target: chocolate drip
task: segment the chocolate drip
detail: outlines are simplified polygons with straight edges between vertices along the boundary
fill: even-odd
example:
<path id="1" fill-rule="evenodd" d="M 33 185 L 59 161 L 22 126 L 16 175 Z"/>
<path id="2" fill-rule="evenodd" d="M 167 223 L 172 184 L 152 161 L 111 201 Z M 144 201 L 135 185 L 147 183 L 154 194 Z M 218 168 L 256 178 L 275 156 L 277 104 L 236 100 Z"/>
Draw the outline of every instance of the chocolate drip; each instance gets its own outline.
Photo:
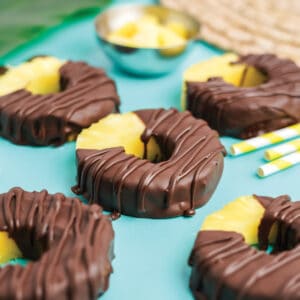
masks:
<path id="1" fill-rule="evenodd" d="M 196 299 L 219 300 L 217 299 L 277 300 L 300 299 L 300 278 L 299 274 L 300 262 L 300 202 L 291 202 L 289 196 L 282 196 L 274 198 L 256 196 L 266 208 L 263 218 L 259 227 L 259 241 L 264 250 L 268 245 L 268 238 L 272 224 L 277 223 L 278 232 L 274 247 L 274 253 L 270 254 L 256 249 L 245 243 L 243 236 L 235 232 L 217 231 L 200 231 L 190 258 L 190 264 L 193 268 L 190 285 Z"/>
<path id="2" fill-rule="evenodd" d="M 242 138 L 248 138 L 296 123 L 300 121 L 300 68 L 290 60 L 280 59 L 273 55 L 267 54 L 263 55 L 254 55 L 242 56 L 237 63 L 244 63 L 250 66 L 254 66 L 268 77 L 268 81 L 256 87 L 237 87 L 225 82 L 220 78 L 212 78 L 206 82 L 187 82 L 187 109 L 191 111 L 195 117 L 202 118 L 207 121 L 210 126 L 215 129 L 222 135 L 227 135 Z"/>
<path id="3" fill-rule="evenodd" d="M 15 240 L 25 257 L 36 260 L 23 267 L 19 265 L 10 265 L 0 269 L 0 279 L 2 283 L 0 287 L 0 299 L 39 299 L 43 300 L 68 299 L 97 299 L 98 293 L 102 294 L 108 287 L 109 276 L 112 271 L 111 263 L 112 253 L 113 232 L 110 219 L 102 214 L 102 209 L 97 205 L 87 206 L 83 204 L 76 198 L 68 198 L 61 194 L 49 195 L 46 190 L 39 192 L 26 192 L 19 188 L 13 188 L 7 193 L 0 195 L 0 231 L 7 231 L 11 237 Z"/>
<path id="4" fill-rule="evenodd" d="M 46 145 L 59 145 L 65 143 L 70 138 L 74 138 L 83 128 L 87 127 L 110 113 L 118 110 L 119 102 L 114 82 L 108 78 L 104 71 L 100 69 L 92 67 L 83 62 L 66 62 L 60 69 L 61 92 L 53 94 L 41 95 L 34 95 L 28 91 L 24 90 L 20 90 L 0 97 L 0 135 L 8 139 L 17 144 Z"/>
<path id="5" fill-rule="evenodd" d="M 167 160 L 154 163 L 125 153 L 122 147 L 102 150 L 87 150 L 77 149 L 78 173 L 77 177 L 78 183 L 72 190 L 79 194 L 83 194 L 92 203 L 98 203 L 108 210 L 138 217 L 160 218 L 181 215 L 193 215 L 194 209 L 207 202 L 217 185 L 223 170 L 223 162 L 224 148 L 220 143 L 216 132 L 211 130 L 204 121 L 194 119 L 189 112 L 180 113 L 173 109 L 167 110 L 159 109 L 155 110 L 143 110 L 135 112 L 145 124 L 146 128 L 141 138 L 146 145 L 151 137 L 155 138 Z"/>

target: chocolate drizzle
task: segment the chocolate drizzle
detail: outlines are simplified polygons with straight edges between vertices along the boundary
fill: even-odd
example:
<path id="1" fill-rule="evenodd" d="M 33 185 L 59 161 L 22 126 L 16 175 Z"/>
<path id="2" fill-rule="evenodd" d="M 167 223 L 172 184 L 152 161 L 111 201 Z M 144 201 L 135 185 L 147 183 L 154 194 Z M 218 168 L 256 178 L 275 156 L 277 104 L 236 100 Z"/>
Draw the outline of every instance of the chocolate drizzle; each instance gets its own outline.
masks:
<path id="1" fill-rule="evenodd" d="M 108 78 L 104 71 L 100 69 L 92 67 L 83 62 L 73 62 L 69 61 L 60 68 L 61 91 L 58 93 L 43 95 L 35 95 L 28 91 L 23 89 L 0 97 L 0 135 L 8 139 L 17 144 L 44 145 L 59 145 L 65 143 L 68 139 L 75 138 L 82 128 L 87 127 L 110 113 L 118 110 L 119 101 L 114 82 Z"/>
<path id="2" fill-rule="evenodd" d="M 299 274 L 300 264 L 300 202 L 291 202 L 289 196 L 282 196 L 274 198 L 255 196 L 266 208 L 258 233 L 260 246 L 265 250 L 268 245 L 268 238 L 272 225 L 276 223 L 278 227 L 278 231 L 272 254 L 258 250 L 245 243 L 243 236 L 235 232 L 217 231 L 200 231 L 190 258 L 190 264 L 193 268 L 190 285 L 196 299 L 217 299 L 278 300 L 300 299 L 300 278 Z"/>
<path id="3" fill-rule="evenodd" d="M 248 138 L 296 123 L 300 121 L 300 69 L 295 63 L 290 60 L 281 59 L 271 54 L 266 54 L 262 55 L 249 55 L 240 57 L 239 61 L 234 63 L 243 63 L 255 67 L 267 76 L 268 81 L 256 87 L 237 87 L 225 82 L 220 78 L 212 78 L 205 82 L 187 82 L 187 109 L 191 111 L 195 117 L 202 118 L 207 121 L 210 126 L 215 129 L 222 135 L 227 135 L 242 138 Z"/>
<path id="4" fill-rule="evenodd" d="M 95 299 L 107 289 L 109 276 L 112 271 L 111 263 L 113 239 L 114 235 L 110 219 L 102 214 L 102 209 L 97 205 L 87 206 L 83 204 L 76 198 L 68 198 L 61 194 L 50 195 L 44 190 L 40 192 L 26 192 L 19 188 L 13 188 L 7 193 L 0 195 L 0 231 L 6 231 L 15 240 L 25 257 L 35 260 L 24 267 L 17 265 L 9 265 L 0 269 L 0 299 L 34 299 L 38 300 L 73 299 Z"/>
<path id="5" fill-rule="evenodd" d="M 180 113 L 174 109 L 166 110 L 159 109 L 155 110 L 143 110 L 135 112 L 145 124 L 146 128 L 140 139 L 146 144 L 153 136 L 159 145 L 162 153 L 166 160 L 155 163 L 125 153 L 123 148 L 119 147 L 101 150 L 77 149 L 78 173 L 77 177 L 78 183 L 72 190 L 78 194 L 83 194 L 92 203 L 98 203 L 106 209 L 115 212 L 140 217 L 160 218 L 181 215 L 193 215 L 194 209 L 207 202 L 214 191 L 222 174 L 224 149 L 220 143 L 216 132 L 210 129 L 204 121 L 195 119 L 189 112 Z"/>

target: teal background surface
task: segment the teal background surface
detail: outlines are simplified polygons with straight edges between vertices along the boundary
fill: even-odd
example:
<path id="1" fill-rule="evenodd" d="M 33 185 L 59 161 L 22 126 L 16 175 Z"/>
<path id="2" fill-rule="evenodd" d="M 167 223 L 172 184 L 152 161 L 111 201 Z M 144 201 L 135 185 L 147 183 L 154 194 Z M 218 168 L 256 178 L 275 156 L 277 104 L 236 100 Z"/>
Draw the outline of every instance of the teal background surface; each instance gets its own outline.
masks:
<path id="1" fill-rule="evenodd" d="M 221 181 L 215 193 L 207 205 L 199 209 L 194 217 L 190 218 L 181 217 L 164 220 L 138 219 L 124 216 L 112 223 L 116 234 L 115 251 L 116 257 L 113 262 L 114 272 L 111 276 L 109 289 L 102 299 L 107 300 L 117 300 L 121 299 L 132 300 L 191 300 L 192 296 L 189 290 L 189 281 L 190 269 L 186 263 L 195 238 L 205 216 L 220 208 L 236 197 L 253 193 L 274 196 L 281 194 L 289 194 L 295 199 L 300 199 L 299 183 L 300 167 L 295 167 L 265 179 L 259 179 L 255 174 L 257 167 L 264 162 L 262 158 L 263 150 L 237 158 L 225 157 L 225 168 Z M 67 22 L 44 33 L 41 37 L 30 42 L 1 58 L 0 63 L 17 64 L 34 55 L 43 54 L 53 55 L 64 59 L 83 60 L 93 65 L 103 67 L 116 82 L 122 103 L 121 112 L 143 108 L 158 107 L 175 107 L 179 109 L 182 77 L 183 70 L 194 63 L 222 53 L 221 51 L 202 42 L 196 42 L 184 63 L 167 76 L 152 78 L 140 78 L 127 75 L 114 66 L 102 51 L 97 42 L 93 25 L 94 17 L 90 16 L 72 22 Z M 75 143 L 69 143 L 60 147 L 40 147 L 16 146 L 0 137 L 0 192 L 5 192 L 13 186 L 20 186 L 28 190 L 40 190 L 45 188 L 52 192 L 62 192 L 69 196 L 74 196 L 70 189 L 75 183 L 76 170 L 75 165 Z M 227 147 L 237 140 L 223 136 L 222 143 Z"/>

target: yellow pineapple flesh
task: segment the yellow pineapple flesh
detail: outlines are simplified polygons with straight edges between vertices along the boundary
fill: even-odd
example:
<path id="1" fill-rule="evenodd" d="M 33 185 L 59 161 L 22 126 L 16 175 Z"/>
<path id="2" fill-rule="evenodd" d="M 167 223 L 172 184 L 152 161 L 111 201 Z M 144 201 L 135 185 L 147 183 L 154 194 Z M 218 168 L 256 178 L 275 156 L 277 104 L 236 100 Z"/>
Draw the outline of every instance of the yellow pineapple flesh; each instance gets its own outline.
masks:
<path id="1" fill-rule="evenodd" d="M 206 217 L 202 225 L 201 230 L 212 230 L 233 231 L 239 233 L 243 235 L 246 243 L 254 245 L 258 243 L 258 228 L 262 218 L 265 211 L 264 207 L 260 203 L 255 197 L 251 196 L 242 196 L 233 201 L 226 205 L 220 210 L 213 213 Z M 270 236 L 270 240 L 272 243 L 275 239 L 276 233 L 276 228 L 277 227 L 273 226 Z"/>
<path id="2" fill-rule="evenodd" d="M 2 264 L 7 262 L 10 260 L 23 257 L 22 256 L 22 254 L 15 242 L 14 240 L 9 237 L 7 232 L 0 232 L 0 264 Z"/>
<path id="3" fill-rule="evenodd" d="M 126 23 L 121 27 L 113 31 L 109 34 L 107 38 L 110 42 L 121 45 L 130 47 L 147 48 L 162 48 L 175 47 L 185 45 L 187 36 L 187 33 L 184 27 L 181 23 L 173 21 L 166 24 L 160 24 L 158 18 L 150 14 L 146 15 L 135 21 Z"/>
<path id="4" fill-rule="evenodd" d="M 140 138 L 145 129 L 145 125 L 141 119 L 133 112 L 128 113 L 120 114 L 112 114 L 91 125 L 89 128 L 83 130 L 78 136 L 76 146 L 77 149 L 96 149 L 100 150 L 115 147 L 124 147 L 126 154 L 132 154 L 143 159 L 144 151 L 144 145 Z M 151 138 L 147 145 L 147 159 L 153 161 L 161 158 L 161 154 L 160 149 L 154 138 Z"/>
<path id="5" fill-rule="evenodd" d="M 186 95 L 186 82 L 206 82 L 209 78 L 216 77 L 221 77 L 225 81 L 236 86 L 241 87 L 251 87 L 256 86 L 266 81 L 266 75 L 265 75 L 254 67 L 244 64 L 231 64 L 234 62 L 238 61 L 239 59 L 238 55 L 232 53 L 228 53 L 221 56 L 214 57 L 206 61 L 195 64 L 190 67 L 185 71 L 183 75 L 182 104 L 184 110 L 186 106 L 185 93 Z"/>
<path id="6" fill-rule="evenodd" d="M 8 94 L 21 89 L 25 89 L 29 91 L 34 94 L 43 94 L 54 93 L 59 92 L 60 88 L 60 82 L 59 69 L 63 64 L 64 62 L 56 58 L 52 57 L 36 57 L 30 61 L 23 63 L 18 66 L 8 68 L 7 72 L 0 76 L 0 96 Z"/>
<path id="7" fill-rule="evenodd" d="M 181 23 L 177 21 L 170 21 L 165 24 L 166 28 L 172 31 L 177 34 L 177 35 L 183 37 L 181 38 L 187 39 L 189 38 L 189 34 L 185 26 Z"/>

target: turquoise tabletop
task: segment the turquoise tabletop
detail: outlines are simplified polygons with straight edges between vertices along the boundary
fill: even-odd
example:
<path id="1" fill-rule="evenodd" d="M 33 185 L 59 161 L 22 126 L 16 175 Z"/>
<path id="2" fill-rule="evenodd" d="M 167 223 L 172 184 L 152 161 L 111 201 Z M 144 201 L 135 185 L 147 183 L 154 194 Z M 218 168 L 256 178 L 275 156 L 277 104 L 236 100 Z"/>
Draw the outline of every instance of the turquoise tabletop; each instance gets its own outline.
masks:
<path id="1" fill-rule="evenodd" d="M 205 216 L 218 209 L 236 197 L 253 193 L 274 196 L 281 194 L 289 194 L 295 199 L 300 198 L 300 192 L 296 185 L 299 181 L 300 167 L 295 167 L 265 179 L 258 178 L 255 173 L 258 166 L 263 163 L 263 150 L 237 158 L 225 157 L 225 169 L 220 184 L 208 204 L 198 209 L 196 215 L 190 219 L 181 217 L 164 220 L 140 219 L 124 216 L 112 223 L 116 234 L 115 251 L 116 257 L 113 263 L 114 272 L 111 276 L 109 289 L 103 297 L 104 300 L 151 300 L 188 300 L 193 298 L 189 288 L 190 269 L 187 262 L 195 237 Z M 155 78 L 138 78 L 123 73 L 112 64 L 102 51 L 97 42 L 93 25 L 94 17 L 87 17 L 72 23 L 68 22 L 50 30 L 39 38 L 21 47 L 2 58 L 1 63 L 17 64 L 34 55 L 49 54 L 65 59 L 84 60 L 93 65 L 103 67 L 116 82 L 122 102 L 122 112 L 143 108 L 158 107 L 173 107 L 180 108 L 180 96 L 183 70 L 194 63 L 222 53 L 223 52 L 202 42 L 196 42 L 185 61 L 172 74 Z M 75 163 L 75 143 L 69 143 L 60 147 L 40 147 L 16 146 L 5 140 L 0 138 L 0 192 L 5 192 L 13 186 L 20 186 L 28 190 L 40 190 L 45 188 L 52 192 L 62 192 L 69 196 L 74 196 L 70 189 L 75 183 L 76 170 Z M 238 140 L 224 137 L 221 142 L 227 147 Z"/>

